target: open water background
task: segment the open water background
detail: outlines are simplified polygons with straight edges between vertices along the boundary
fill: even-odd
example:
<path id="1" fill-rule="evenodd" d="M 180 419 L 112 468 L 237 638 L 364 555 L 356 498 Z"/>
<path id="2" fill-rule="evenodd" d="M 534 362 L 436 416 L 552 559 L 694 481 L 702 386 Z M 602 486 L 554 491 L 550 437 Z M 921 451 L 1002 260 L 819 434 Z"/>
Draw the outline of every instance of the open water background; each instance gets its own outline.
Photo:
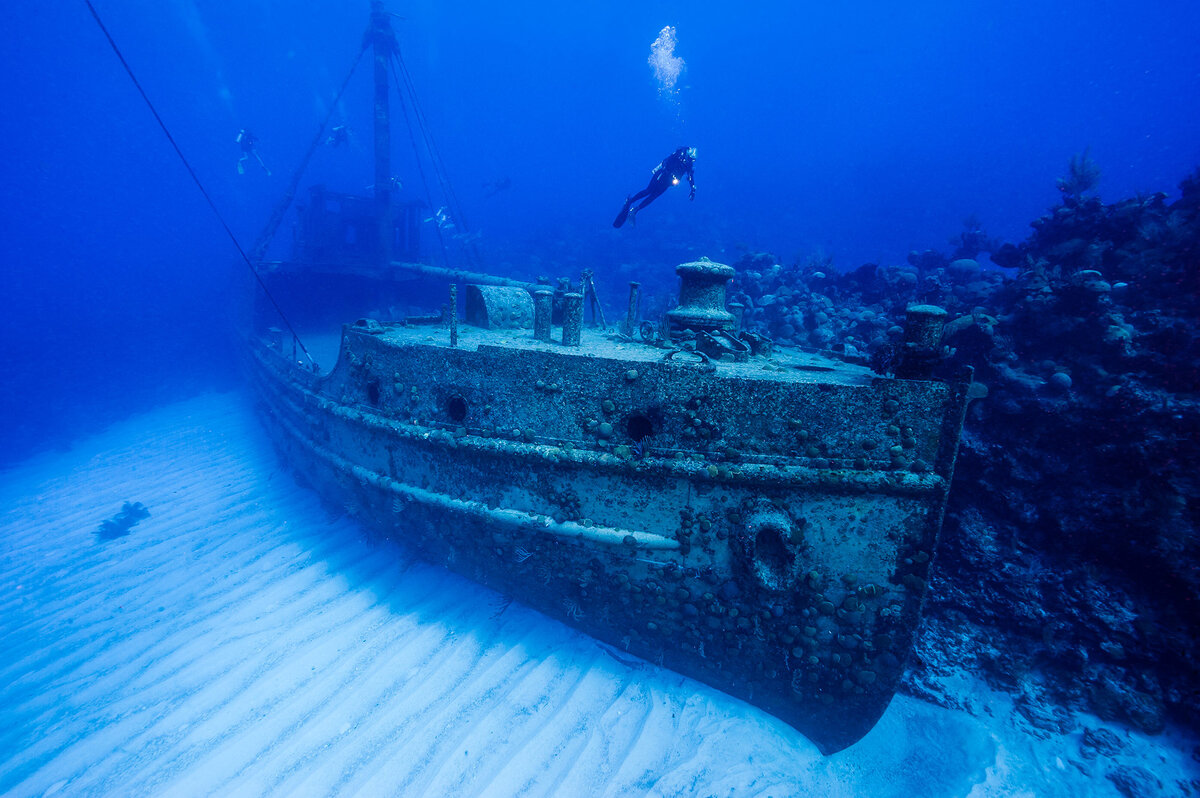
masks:
<path id="1" fill-rule="evenodd" d="M 601 285 L 623 263 L 667 275 L 681 257 L 702 255 L 730 262 L 743 250 L 773 250 L 787 261 L 821 252 L 845 270 L 865 262 L 900 263 L 911 248 L 941 247 L 973 213 L 993 235 L 1016 241 L 1057 197 L 1054 183 L 1073 154 L 1088 148 L 1103 170 L 1101 194 L 1108 199 L 1173 189 L 1200 160 L 1200 51 L 1193 46 L 1200 8 L 1182 0 L 1139 4 L 1115 2 L 744 4 L 642 2 L 602 4 L 431 2 L 392 3 L 402 51 L 452 181 L 489 267 L 526 274 L 596 268 Z M 7 2 L 0 50 L 2 159 L 0 260 L 5 288 L 0 293 L 0 462 L 12 462 L 140 408 L 238 379 L 236 351 L 228 334 L 241 265 L 81 2 L 55 3 Z M 368 5 L 337 2 L 100 2 L 96 5 L 143 84 L 239 238 L 252 243 L 352 61 L 365 27 Z M 369 71 L 361 67 L 335 120 L 353 128 L 352 146 L 318 152 L 309 176 L 338 190 L 361 191 L 370 183 Z M 695 204 L 679 190 L 660 199 L 635 230 L 608 226 L 623 197 L 643 186 L 653 164 L 683 142 L 699 148 Z M 651 43 L 664 25 L 674 26 L 685 67 L 674 94 L 664 97 L 647 63 Z M 255 130 L 272 178 L 254 169 L 237 175 L 235 135 L 242 126 Z M 401 118 L 396 118 L 396 171 L 411 192 L 421 190 Z M 505 178 L 512 188 L 486 199 L 485 183 Z"/>
<path id="2" fill-rule="evenodd" d="M 1005 721 L 1009 699 L 968 684 L 974 716 L 901 696 L 871 736 L 841 759 L 820 759 L 782 723 L 672 674 L 613 660 L 589 640 L 524 609 L 495 620 L 487 592 L 363 542 L 353 524 L 293 484 L 267 447 L 242 396 L 237 326 L 249 283 L 244 267 L 83 4 L 9 0 L 0 29 L 0 498 L 0 632 L 8 651 L 0 741 L 0 793 L 277 792 L 383 791 L 552 793 L 602 782 L 609 794 L 822 791 L 832 794 L 960 795 L 973 785 L 993 794 L 1083 795 L 1114 777 L 1078 766 L 1075 736 L 1042 737 Z M 1174 200 L 1179 181 L 1200 165 L 1200 7 L 1185 2 L 845 3 L 818 8 L 792 3 L 499 3 L 390 3 L 402 53 L 462 211 L 448 235 L 452 265 L 465 265 L 459 233 L 472 230 L 484 269 L 526 278 L 595 269 L 602 296 L 617 297 L 625 280 L 639 277 L 662 302 L 677 263 L 703 255 L 729 264 L 756 250 L 848 271 L 864 263 L 902 264 L 910 250 L 943 249 L 973 216 L 997 239 L 1016 242 L 1060 196 L 1054 182 L 1085 149 L 1103 171 L 1098 189 L 1105 202 L 1162 191 Z M 243 247 L 252 244 L 350 67 L 366 26 L 367 2 L 94 1 L 129 62 Z M 363 194 L 372 180 L 369 64 L 361 65 L 332 121 L 353 130 L 347 146 L 320 148 L 303 183 Z M 620 231 L 610 224 L 624 197 L 644 186 L 652 166 L 680 144 L 698 147 L 696 202 L 673 190 Z M 1126 734 L 1125 759 L 1145 763 L 1167 786 L 1195 778 L 1192 743 Z M 394 100 L 393 172 L 433 210 L 447 201 L 436 186 L 426 195 L 399 104 Z M 666 92 L 646 61 L 663 26 L 674 26 L 684 68 Z M 151 514 L 129 537 L 99 542 L 97 524 L 128 500 L 145 501 Z M 236 171 L 238 129 L 252 128 L 271 173 Z M 288 214 L 270 254 L 286 257 L 294 214 Z M 480 690 L 429 689 L 451 676 Z M 442 261 L 430 223 L 423 230 L 431 260 Z M 342 613 L 376 634 L 328 622 Z"/>
<path id="3" fill-rule="evenodd" d="M 744 4 L 642 2 L 597 4 L 421 2 L 391 5 L 402 50 L 447 169 L 488 267 L 527 275 L 595 268 L 601 285 L 621 283 L 631 266 L 650 278 L 697 254 L 731 262 L 744 250 L 773 250 L 787 261 L 821 252 L 844 270 L 866 262 L 899 263 L 912 248 L 943 247 L 973 213 L 993 235 L 1016 241 L 1057 197 L 1054 183 L 1073 154 L 1088 148 L 1103 170 L 1101 195 L 1112 200 L 1139 192 L 1171 191 L 1200 160 L 1200 52 L 1194 46 L 1200 8 L 1189 2 L 936 3 Z M 2 159 L 0 261 L 5 278 L 0 297 L 0 462 L 10 463 L 143 407 L 238 380 L 236 349 L 229 335 L 242 266 L 81 2 L 49 3 L 7 2 L 0 50 Z M 197 172 L 245 246 L 253 241 L 350 65 L 366 25 L 367 3 L 168 0 L 164 3 L 99 1 L 96 6 Z M 371 181 L 369 71 L 362 66 L 334 120 L 354 130 L 351 146 L 319 151 L 308 176 L 337 190 L 362 191 Z M 696 202 L 675 191 L 660 199 L 634 230 L 609 227 L 623 197 L 643 186 L 652 165 L 683 143 L 699 147 Z M 677 29 L 676 55 L 687 63 L 674 92 L 664 96 L 647 63 L 652 41 L 667 24 Z M 251 128 L 274 175 L 236 173 L 236 133 Z M 397 173 L 411 193 L 422 190 L 399 113 L 393 145 Z M 512 187 L 489 198 L 484 184 L 506 178 Z"/>

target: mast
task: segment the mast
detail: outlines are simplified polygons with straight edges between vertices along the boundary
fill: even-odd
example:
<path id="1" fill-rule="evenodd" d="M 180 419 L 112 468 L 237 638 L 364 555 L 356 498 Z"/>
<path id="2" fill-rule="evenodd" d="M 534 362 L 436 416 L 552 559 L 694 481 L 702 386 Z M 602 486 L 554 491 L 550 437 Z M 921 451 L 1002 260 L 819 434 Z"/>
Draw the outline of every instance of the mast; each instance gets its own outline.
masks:
<path id="1" fill-rule="evenodd" d="M 391 198 L 390 133 L 388 66 L 390 58 L 398 47 L 387 13 L 384 9 L 382 0 L 371 0 L 371 20 L 369 34 L 373 48 L 374 62 L 374 192 L 376 216 L 378 225 L 378 253 L 379 263 L 386 266 L 392 259 L 393 228 Z"/>

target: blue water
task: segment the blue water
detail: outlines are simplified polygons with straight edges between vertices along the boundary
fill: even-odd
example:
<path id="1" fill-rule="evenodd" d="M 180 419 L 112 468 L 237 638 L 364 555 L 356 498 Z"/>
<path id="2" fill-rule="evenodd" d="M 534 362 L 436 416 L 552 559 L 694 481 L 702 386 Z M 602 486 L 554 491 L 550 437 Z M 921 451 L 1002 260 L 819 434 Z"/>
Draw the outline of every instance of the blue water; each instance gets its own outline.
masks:
<path id="1" fill-rule="evenodd" d="M 748 252 L 769 251 L 785 263 L 819 257 L 845 272 L 866 263 L 901 264 L 911 250 L 946 250 L 971 216 L 999 240 L 1021 242 L 1032 221 L 1063 199 L 1054 182 L 1085 149 L 1102 170 L 1097 192 L 1106 202 L 1158 191 L 1176 199 L 1178 182 L 1200 165 L 1200 6 L 1179 0 L 1137 4 L 1109 0 L 996 3 L 603 3 L 436 3 L 389 3 L 403 56 L 456 198 L 455 231 L 477 234 L 478 261 L 468 264 L 461 241 L 439 253 L 432 222 L 422 226 L 429 259 L 525 278 L 595 269 L 601 294 L 613 298 L 628 278 L 669 286 L 676 263 L 702 256 L 731 264 Z M 7 528 L 29 530 L 31 517 L 55 528 L 86 516 L 75 538 L 92 542 L 92 510 L 69 484 L 41 508 L 42 483 L 21 468 L 36 453 L 65 447 L 150 408 L 241 385 L 241 352 L 235 332 L 248 286 L 244 264 L 81 0 L 62 3 L 8 0 L 0 42 L 0 143 L 0 479 L 31 487 Z M 234 235 L 247 249 L 260 231 L 355 59 L 368 18 L 366 0 L 94 2 L 111 33 Z M 300 187 L 322 182 L 334 190 L 363 194 L 372 182 L 370 61 L 361 63 L 331 121 L 352 131 L 345 146 L 320 146 Z M 652 166 L 681 144 L 698 148 L 695 202 L 681 188 L 670 191 L 620 231 L 610 225 L 624 198 L 646 185 Z M 401 197 L 448 205 L 443 187 L 425 188 L 400 107 L 393 96 L 393 173 L 405 184 Z M 64 468 L 102 487 L 112 451 L 134 464 L 143 440 L 130 432 L 127 442 L 95 441 Z M 651 43 L 671 25 L 682 69 L 668 88 L 650 67 Z M 237 132 L 252 128 L 270 176 L 251 162 L 239 175 Z M 289 213 L 269 254 L 286 256 L 295 216 Z M 192 413 L 185 404 L 155 422 L 172 430 Z M 12 532 L 9 552 L 42 552 Z M 220 496 L 224 471 L 204 483 Z M 1063 761 L 1036 750 L 1026 762 Z M 971 736 L 983 749 L 991 731 Z M 219 402 L 211 417 L 233 415 Z"/>
<path id="2" fill-rule="evenodd" d="M 665 273 L 685 254 L 732 260 L 743 250 L 772 250 L 786 261 L 819 251 L 845 270 L 866 262 L 898 263 L 913 248 L 943 247 L 971 213 L 995 236 L 1019 241 L 1031 220 L 1058 199 L 1054 184 L 1072 154 L 1088 148 L 1103 170 L 1102 197 L 1170 191 L 1200 160 L 1200 52 L 1193 46 L 1200 8 L 1187 3 L 939 3 L 757 4 L 618 3 L 580 9 L 547 2 L 394 4 L 401 47 L 456 192 L 490 268 L 528 274 L 542 265 L 594 266 L 601 280 L 622 262 Z M 142 406 L 235 378 L 236 351 L 225 336 L 238 267 L 234 253 L 82 3 L 53 4 L 18 0 L 6 4 L 2 90 L 4 292 L 0 292 L 1 460 L 8 462 Z M 267 217 L 360 45 L 368 5 L 330 2 L 97 3 L 131 65 L 238 237 L 249 245 Z M 334 120 L 355 131 L 350 146 L 319 151 L 308 178 L 358 192 L 371 183 L 369 70 L 361 68 Z M 643 186 L 653 164 L 684 142 L 699 149 L 696 202 L 678 190 L 659 200 L 637 228 L 614 232 L 608 225 L 624 196 Z M 647 63 L 651 43 L 663 26 L 674 25 L 684 69 L 674 94 L 664 99 Z M 254 129 L 272 175 L 235 173 L 237 130 Z M 396 171 L 411 191 L 420 187 L 402 124 L 396 125 Z M 512 187 L 489 198 L 483 184 L 505 178 Z"/>

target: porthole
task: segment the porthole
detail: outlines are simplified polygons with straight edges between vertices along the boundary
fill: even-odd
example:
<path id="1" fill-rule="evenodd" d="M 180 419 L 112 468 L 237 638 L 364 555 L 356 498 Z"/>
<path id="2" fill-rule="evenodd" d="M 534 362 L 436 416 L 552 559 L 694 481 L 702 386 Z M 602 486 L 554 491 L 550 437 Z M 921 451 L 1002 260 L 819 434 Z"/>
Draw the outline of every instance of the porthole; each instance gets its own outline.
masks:
<path id="1" fill-rule="evenodd" d="M 635 441 L 640 441 L 654 434 L 653 424 L 649 417 L 643 414 L 633 414 L 626 421 L 628 437 Z"/>
<path id="2" fill-rule="evenodd" d="M 465 420 L 468 410 L 468 406 L 466 400 L 460 396 L 454 396 L 449 399 L 446 404 L 446 413 L 453 422 L 460 423 Z"/>

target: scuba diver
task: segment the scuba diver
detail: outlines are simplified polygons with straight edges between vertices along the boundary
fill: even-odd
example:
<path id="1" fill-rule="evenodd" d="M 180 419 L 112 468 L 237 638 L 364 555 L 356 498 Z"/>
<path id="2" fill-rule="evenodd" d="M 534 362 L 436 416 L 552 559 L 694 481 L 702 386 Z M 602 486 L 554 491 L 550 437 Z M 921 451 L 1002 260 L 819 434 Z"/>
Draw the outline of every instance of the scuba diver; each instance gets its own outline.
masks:
<path id="1" fill-rule="evenodd" d="M 258 139 L 248 130 L 243 128 L 239 132 L 236 141 L 240 146 L 242 154 L 237 163 L 237 170 L 238 174 L 244 174 L 244 164 L 252 154 L 269 177 L 272 174 L 266 166 L 256 149 Z"/>
<path id="2" fill-rule="evenodd" d="M 679 184 L 681 178 L 686 177 L 690 187 L 689 199 L 695 200 L 695 186 L 693 176 L 693 168 L 697 153 L 695 147 L 680 147 L 652 170 L 652 177 L 646 188 L 627 198 L 623 207 L 613 223 L 614 228 L 620 228 L 627 220 L 635 224 L 637 212 L 646 207 L 670 187 Z M 635 208 L 632 203 L 642 200 Z"/>

